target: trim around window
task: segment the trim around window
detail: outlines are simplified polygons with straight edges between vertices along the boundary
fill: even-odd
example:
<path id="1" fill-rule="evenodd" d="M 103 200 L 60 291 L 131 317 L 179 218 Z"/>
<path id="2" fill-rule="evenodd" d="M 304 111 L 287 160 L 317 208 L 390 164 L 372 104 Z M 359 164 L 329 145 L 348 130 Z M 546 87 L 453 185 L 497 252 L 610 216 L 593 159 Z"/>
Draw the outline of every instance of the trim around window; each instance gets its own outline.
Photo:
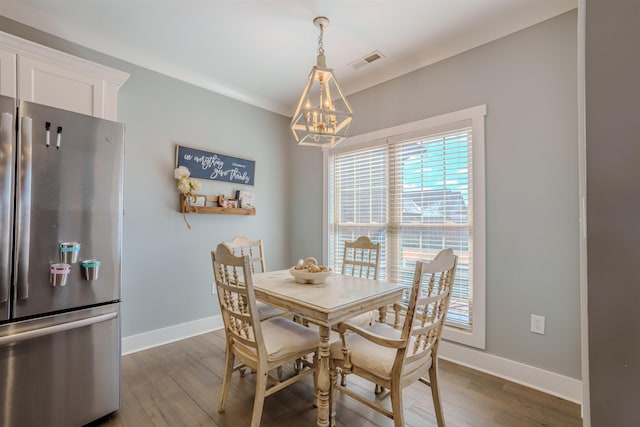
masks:
<path id="1" fill-rule="evenodd" d="M 435 133 L 454 127 L 459 122 L 471 122 L 472 134 L 472 159 L 474 171 L 473 198 L 473 240 L 474 244 L 473 255 L 474 259 L 473 278 L 473 331 L 468 331 L 446 326 L 443 333 L 445 339 L 481 349 L 485 349 L 486 309 L 486 297 L 485 286 L 486 278 L 485 189 L 485 127 L 486 104 L 392 127 L 350 137 L 333 149 L 323 151 L 323 253 L 325 260 L 328 260 L 329 252 L 329 223 L 329 200 L 329 157 L 333 154 L 384 145 L 416 136 Z"/>

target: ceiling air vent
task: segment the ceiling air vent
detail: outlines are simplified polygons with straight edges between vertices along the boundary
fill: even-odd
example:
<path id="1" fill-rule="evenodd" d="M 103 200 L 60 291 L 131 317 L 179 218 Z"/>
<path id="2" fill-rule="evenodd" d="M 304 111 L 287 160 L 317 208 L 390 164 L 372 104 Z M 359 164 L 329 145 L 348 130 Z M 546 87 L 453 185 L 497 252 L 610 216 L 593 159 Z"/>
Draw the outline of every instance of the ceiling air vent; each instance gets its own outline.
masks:
<path id="1" fill-rule="evenodd" d="M 378 51 L 374 51 L 359 59 L 348 64 L 352 69 L 356 70 L 384 57 L 384 55 Z"/>

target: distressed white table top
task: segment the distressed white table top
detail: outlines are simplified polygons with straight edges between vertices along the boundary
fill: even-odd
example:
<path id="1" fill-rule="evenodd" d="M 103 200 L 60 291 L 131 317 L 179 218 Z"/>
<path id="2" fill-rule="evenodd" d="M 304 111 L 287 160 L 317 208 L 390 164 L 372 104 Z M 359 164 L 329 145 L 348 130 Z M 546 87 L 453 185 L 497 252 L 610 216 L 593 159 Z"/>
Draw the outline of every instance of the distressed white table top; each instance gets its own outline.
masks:
<path id="1" fill-rule="evenodd" d="M 258 300 L 304 316 L 315 323 L 330 326 L 359 314 L 390 304 L 401 299 L 404 286 L 380 280 L 367 279 L 337 274 L 327 277 L 324 284 L 297 284 L 287 269 L 273 272 L 258 273 L 253 275 L 253 283 L 256 296 Z"/>

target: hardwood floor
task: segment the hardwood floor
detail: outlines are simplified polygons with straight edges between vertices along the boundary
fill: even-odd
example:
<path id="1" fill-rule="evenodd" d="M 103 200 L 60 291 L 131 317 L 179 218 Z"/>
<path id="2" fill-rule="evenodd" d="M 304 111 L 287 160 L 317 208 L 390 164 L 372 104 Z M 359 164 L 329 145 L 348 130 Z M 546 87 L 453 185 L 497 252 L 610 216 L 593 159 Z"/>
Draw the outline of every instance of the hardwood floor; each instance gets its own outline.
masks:
<path id="1" fill-rule="evenodd" d="M 139 426 L 249 426 L 250 422 L 256 375 L 247 374 L 244 378 L 234 373 L 225 413 L 216 411 L 224 366 L 224 331 L 220 330 L 125 356 L 122 360 L 122 409 L 90 425 L 94 427 Z M 579 405 L 449 362 L 440 361 L 440 386 L 446 423 L 449 427 L 518 426 L 582 426 Z M 316 411 L 312 404 L 313 390 L 312 378 L 308 377 L 266 399 L 261 427 L 300 426 L 316 426 Z M 436 426 L 430 391 L 427 386 L 417 383 L 406 388 L 403 393 L 406 426 L 425 427 Z M 337 394 L 337 425 L 341 427 L 394 426 L 391 420 L 346 396 Z M 349 375 L 349 386 L 357 387 L 373 396 L 373 385 Z"/>

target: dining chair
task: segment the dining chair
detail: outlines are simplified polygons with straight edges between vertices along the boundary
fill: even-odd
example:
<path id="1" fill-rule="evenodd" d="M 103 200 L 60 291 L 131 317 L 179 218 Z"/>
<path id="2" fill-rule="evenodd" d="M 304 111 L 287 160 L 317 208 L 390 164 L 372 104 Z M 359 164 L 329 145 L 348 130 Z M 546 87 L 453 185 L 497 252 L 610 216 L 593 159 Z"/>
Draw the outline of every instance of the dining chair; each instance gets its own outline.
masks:
<path id="1" fill-rule="evenodd" d="M 221 242 L 215 250 L 211 252 L 219 303 L 225 329 L 226 341 L 226 358 L 224 378 L 218 408 L 219 413 L 224 411 L 232 374 L 236 370 L 243 366 L 248 366 L 256 370 L 256 389 L 251 422 L 251 427 L 259 427 L 265 398 L 266 397 L 311 374 L 316 375 L 317 350 L 319 343 L 319 333 L 282 317 L 277 317 L 260 321 L 257 310 L 249 255 L 238 256 L 233 253 L 233 248 Z M 269 376 L 269 371 L 300 359 L 313 353 L 314 363 L 306 363 L 299 372 L 283 381 Z M 236 357 L 242 365 L 234 367 Z"/>
<path id="2" fill-rule="evenodd" d="M 380 244 L 372 242 L 368 236 L 360 236 L 354 241 L 345 241 L 342 265 L 341 270 L 341 274 L 377 280 L 380 260 Z M 379 311 L 375 310 L 361 314 L 349 320 L 350 323 L 360 326 L 370 326 L 378 319 Z"/>
<path id="3" fill-rule="evenodd" d="M 344 247 L 341 274 L 377 280 L 380 260 L 380 244 L 372 242 L 368 236 L 361 236 L 353 241 L 346 241 Z M 373 310 L 368 312 L 360 314 L 348 320 L 349 323 L 359 326 L 364 327 L 373 325 L 379 317 L 379 310 Z M 341 385 L 346 387 L 346 379 L 345 374 L 341 374 Z M 377 386 L 376 391 L 380 390 Z M 337 330 L 337 326 L 334 330 Z"/>
<path id="4" fill-rule="evenodd" d="M 349 242 L 345 242 L 341 274 L 373 279 L 377 279 L 380 259 L 380 244 L 372 242 L 368 236 L 360 236 L 355 241 Z"/>
<path id="5" fill-rule="evenodd" d="M 393 308 L 396 312 L 394 326 L 378 322 L 368 329 L 347 323 L 339 324 L 341 340 L 330 344 L 331 387 L 330 403 L 333 425 L 335 422 L 335 391 L 340 391 L 392 419 L 396 427 L 404 426 L 402 399 L 402 389 L 418 380 L 431 388 L 437 423 L 441 427 L 445 425 L 438 386 L 438 348 L 448 307 L 458 259 L 450 248 L 441 251 L 431 262 L 417 262 L 410 296 L 407 304 L 396 303 Z M 337 371 L 356 375 L 388 389 L 388 393 L 373 401 L 342 385 L 337 384 Z M 382 405 L 382 399 L 391 396 L 391 411 Z M 402 327 L 399 322 L 404 319 Z"/>
<path id="6" fill-rule="evenodd" d="M 243 235 L 239 235 L 234 237 L 231 241 L 226 242 L 235 255 L 248 255 L 250 259 L 251 273 L 259 273 L 266 272 L 266 265 L 263 242 L 261 239 L 257 240 L 253 240 Z M 266 320 L 271 318 L 288 314 L 288 312 L 262 302 L 257 301 L 256 304 L 260 320 Z M 246 372 L 244 368 L 239 368 L 240 376 L 244 376 Z M 282 369 L 278 368 L 278 378 L 282 378 Z M 294 369 L 298 370 L 300 368 L 297 362 Z"/>
<path id="7" fill-rule="evenodd" d="M 250 264 L 252 273 L 261 272 L 266 272 L 266 264 L 264 255 L 263 242 L 262 240 L 252 240 L 246 236 L 242 235 L 238 235 L 228 242 L 227 243 L 233 250 L 234 254 L 239 255 L 250 255 Z"/>
<path id="8" fill-rule="evenodd" d="M 262 240 L 252 240 L 245 236 L 240 235 L 235 237 L 231 241 L 226 242 L 235 255 L 248 255 L 250 260 L 250 269 L 252 273 L 261 272 L 266 272 L 266 265 Z M 257 302 L 257 307 L 260 319 L 264 320 L 285 314 L 286 312 L 263 302 Z"/>

